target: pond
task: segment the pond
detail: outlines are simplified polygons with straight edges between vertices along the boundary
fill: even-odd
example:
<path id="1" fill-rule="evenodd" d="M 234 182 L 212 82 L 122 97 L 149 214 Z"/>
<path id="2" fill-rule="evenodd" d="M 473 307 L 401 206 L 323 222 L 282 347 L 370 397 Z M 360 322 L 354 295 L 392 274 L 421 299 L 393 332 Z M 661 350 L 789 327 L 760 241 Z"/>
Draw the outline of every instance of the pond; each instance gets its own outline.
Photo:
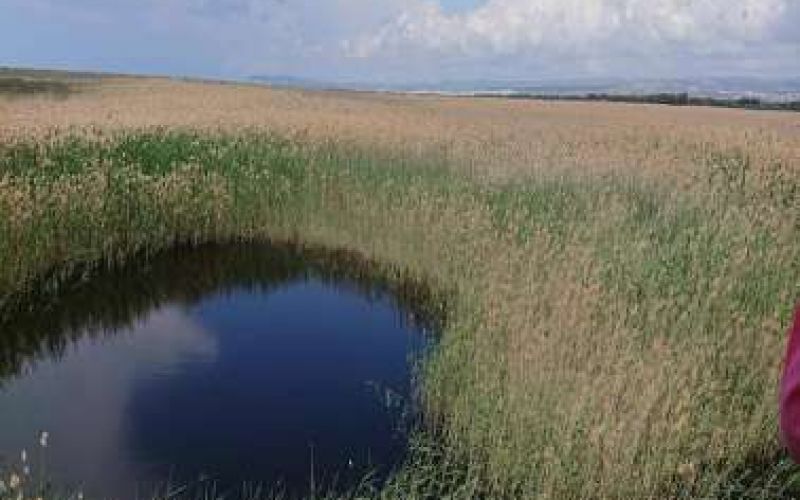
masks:
<path id="1" fill-rule="evenodd" d="M 419 282 L 381 275 L 377 267 L 349 253 L 265 243 L 261 244 L 210 244 L 139 256 L 111 270 L 89 267 L 74 272 L 57 286 L 42 286 L 0 322 L 0 453 L 16 454 L 27 447 L 36 474 L 46 474 L 59 488 L 80 489 L 90 496 L 129 498 L 172 484 L 193 487 L 213 484 L 217 491 L 235 491 L 248 485 L 282 486 L 290 495 L 305 495 L 316 489 L 348 489 L 369 474 L 378 482 L 403 460 L 414 409 L 414 367 L 431 343 L 436 321 L 427 308 L 431 293 Z M 50 434 L 47 449 L 38 448 L 36 436 L 43 430 Z"/>

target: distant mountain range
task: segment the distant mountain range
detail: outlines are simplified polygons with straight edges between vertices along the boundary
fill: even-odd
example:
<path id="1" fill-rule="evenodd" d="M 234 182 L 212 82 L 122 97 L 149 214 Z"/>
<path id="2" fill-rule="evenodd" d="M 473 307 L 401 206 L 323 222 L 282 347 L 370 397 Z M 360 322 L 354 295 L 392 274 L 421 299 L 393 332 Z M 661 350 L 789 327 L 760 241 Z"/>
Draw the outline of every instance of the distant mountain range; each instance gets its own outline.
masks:
<path id="1" fill-rule="evenodd" d="M 475 80 L 447 80 L 443 81 L 405 84 L 380 84 L 365 82 L 335 82 L 279 75 L 275 76 L 252 76 L 251 81 L 279 87 L 291 87 L 311 89 L 381 91 L 454 95 L 492 95 L 500 97 L 549 96 L 578 97 L 591 95 L 643 96 L 669 93 L 674 94 L 685 93 L 692 97 L 725 100 L 754 99 L 766 103 L 783 103 L 800 101 L 800 77 L 777 79 L 750 77 L 722 77 L 687 79 L 617 80 L 529 81 L 508 81 L 487 79 Z"/>
<path id="2" fill-rule="evenodd" d="M 441 81 L 398 84 L 360 81 L 330 81 L 286 75 L 258 75 L 240 79 L 210 79 L 162 75 L 167 77 L 185 80 L 225 83 L 247 82 L 272 86 L 319 90 L 375 91 L 464 96 L 523 98 L 611 100 L 637 102 L 661 102 L 667 104 L 730 105 L 755 108 L 800 110 L 800 76 L 787 78 L 721 77 L 630 80 L 610 79 L 555 80 L 539 81 L 486 79 Z M 0 67 L 0 79 L 18 78 L 33 79 L 59 79 L 80 80 L 124 75 L 116 73 L 80 72 L 26 68 Z"/>

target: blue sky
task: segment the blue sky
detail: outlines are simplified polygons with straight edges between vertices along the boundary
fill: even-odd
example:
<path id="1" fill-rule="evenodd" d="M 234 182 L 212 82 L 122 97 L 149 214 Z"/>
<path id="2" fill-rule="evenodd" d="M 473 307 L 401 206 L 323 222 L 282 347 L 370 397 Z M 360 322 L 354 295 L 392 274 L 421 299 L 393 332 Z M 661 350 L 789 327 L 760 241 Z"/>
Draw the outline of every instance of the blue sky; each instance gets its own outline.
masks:
<path id="1" fill-rule="evenodd" d="M 467 12 L 476 8 L 485 3 L 485 0 L 441 0 L 441 5 L 443 10 L 452 13 Z"/>
<path id="2" fill-rule="evenodd" d="M 0 0 L 0 65 L 47 67 L 236 78 L 254 75 L 288 75 L 325 80 L 391 83 L 476 79 L 541 80 L 584 78 L 645 78 L 723 76 L 800 77 L 800 0 L 66 0 Z"/>

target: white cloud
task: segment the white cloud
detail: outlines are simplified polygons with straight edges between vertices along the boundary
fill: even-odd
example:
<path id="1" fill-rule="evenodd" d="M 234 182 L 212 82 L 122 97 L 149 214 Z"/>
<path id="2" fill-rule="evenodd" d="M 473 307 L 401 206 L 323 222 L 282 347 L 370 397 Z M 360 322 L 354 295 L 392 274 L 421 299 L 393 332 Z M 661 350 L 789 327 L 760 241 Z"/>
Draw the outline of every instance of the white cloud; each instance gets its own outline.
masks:
<path id="1" fill-rule="evenodd" d="M 460 0 L 452 0 L 447 10 L 436 0 L 116 0 L 112 2 L 100 0 L 0 0 L 0 61 L 35 65 L 40 61 L 124 71 L 186 72 L 211 76 L 245 76 L 255 74 L 287 74 L 333 80 L 412 81 L 489 77 L 530 79 L 581 76 L 692 76 L 705 73 L 800 77 L 800 0 L 486 0 L 477 7 L 453 9 Z"/>
<path id="2" fill-rule="evenodd" d="M 461 55 L 510 54 L 537 51 L 578 54 L 595 53 L 600 49 L 644 51 L 678 49 L 705 52 L 732 50 L 745 44 L 771 38 L 770 30 L 777 25 L 786 11 L 786 3 L 793 0 L 490 0 L 482 7 L 468 13 L 448 14 L 437 3 L 430 0 L 412 0 L 410 5 L 392 21 L 376 31 L 345 43 L 351 55 L 358 57 L 376 56 L 384 52 L 407 50 L 430 51 L 445 55 Z"/>

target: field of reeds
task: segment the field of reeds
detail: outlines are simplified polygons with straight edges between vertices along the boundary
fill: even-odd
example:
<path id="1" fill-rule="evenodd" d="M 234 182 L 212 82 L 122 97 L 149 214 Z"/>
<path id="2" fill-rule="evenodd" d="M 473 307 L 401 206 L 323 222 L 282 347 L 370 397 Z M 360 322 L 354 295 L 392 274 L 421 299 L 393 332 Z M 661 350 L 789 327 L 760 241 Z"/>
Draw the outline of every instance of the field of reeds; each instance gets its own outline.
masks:
<path id="1" fill-rule="evenodd" d="M 27 306 L 22 299 L 36 287 L 57 288 L 76 270 L 108 265 L 180 243 L 249 240 L 295 241 L 353 252 L 382 265 L 385 276 L 414 276 L 447 293 L 447 320 L 440 344 L 423 369 L 420 391 L 428 425 L 414 437 L 408 462 L 374 497 L 387 498 L 786 498 L 800 494 L 800 472 L 783 454 L 777 438 L 776 390 L 785 332 L 800 291 L 800 126 L 794 114 L 593 103 L 535 103 L 296 91 L 150 80 L 113 79 L 104 87 L 57 101 L 42 97 L 0 101 L 0 306 L 3 315 Z"/>

